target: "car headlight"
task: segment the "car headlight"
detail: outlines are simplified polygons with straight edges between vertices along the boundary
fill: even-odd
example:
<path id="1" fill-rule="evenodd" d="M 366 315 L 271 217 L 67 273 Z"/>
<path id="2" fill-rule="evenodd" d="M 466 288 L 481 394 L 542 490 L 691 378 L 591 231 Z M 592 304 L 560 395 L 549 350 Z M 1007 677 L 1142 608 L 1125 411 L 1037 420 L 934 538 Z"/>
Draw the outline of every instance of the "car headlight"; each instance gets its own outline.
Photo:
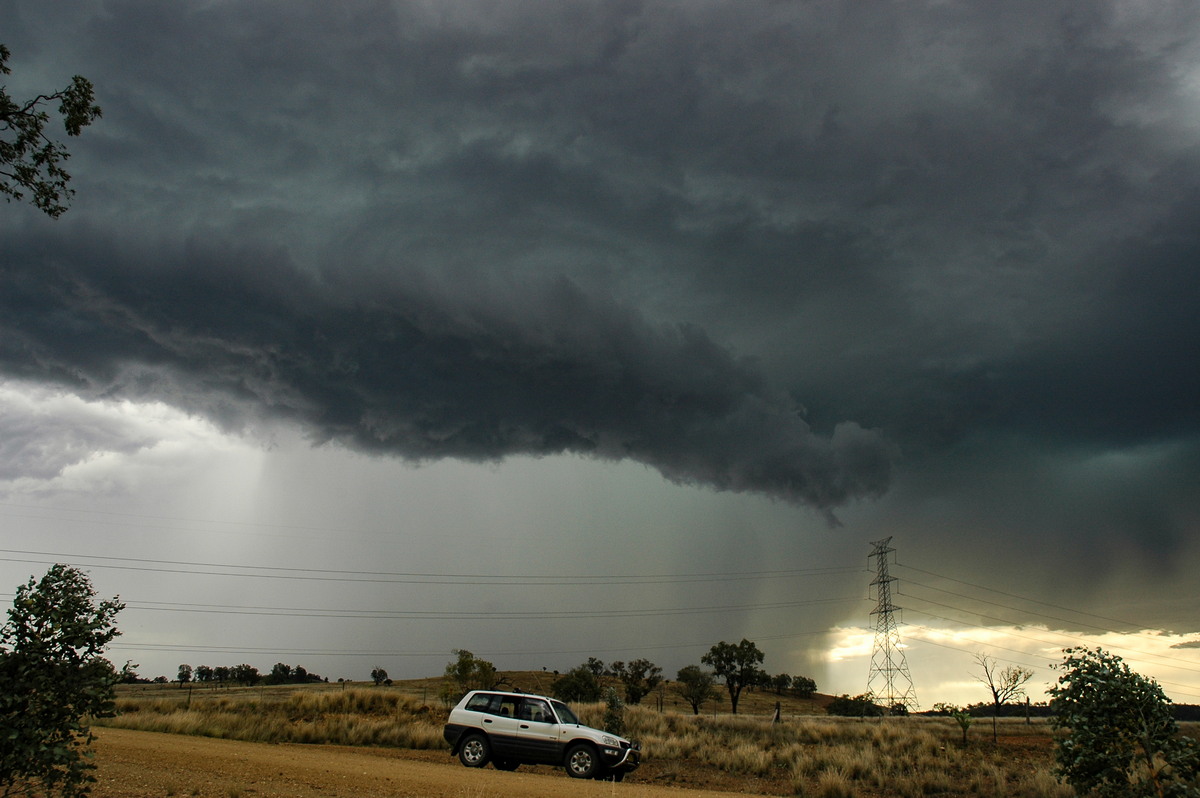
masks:
<path id="1" fill-rule="evenodd" d="M 612 747 L 616 747 L 619 745 L 617 740 L 615 738 L 608 736 L 603 736 L 602 739 L 602 744 L 608 746 Z"/>

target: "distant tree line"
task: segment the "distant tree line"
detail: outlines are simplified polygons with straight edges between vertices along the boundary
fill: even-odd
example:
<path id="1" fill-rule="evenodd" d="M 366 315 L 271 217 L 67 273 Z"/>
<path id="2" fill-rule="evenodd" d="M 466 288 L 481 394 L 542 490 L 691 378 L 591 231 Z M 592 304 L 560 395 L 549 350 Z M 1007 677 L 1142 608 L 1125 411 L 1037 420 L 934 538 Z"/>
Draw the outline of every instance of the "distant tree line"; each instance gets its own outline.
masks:
<path id="1" fill-rule="evenodd" d="M 713 646 L 701 659 L 701 665 L 689 665 L 679 670 L 671 689 L 698 714 L 705 704 L 723 699 L 718 685 L 723 685 L 730 698 L 731 710 L 736 713 L 742 691 L 759 689 L 802 698 L 810 698 L 818 687 L 811 677 L 769 673 L 760 667 L 765 657 L 753 642 L 744 639 L 736 645 L 723 641 Z M 561 675 L 557 670 L 549 693 L 565 702 L 587 703 L 612 700 L 606 697 L 610 690 L 627 705 L 636 705 L 657 691 L 660 700 L 668 684 L 661 667 L 645 658 L 637 658 L 629 661 L 617 660 L 607 664 L 594 656 Z M 446 666 L 441 693 L 442 702 L 451 705 L 472 689 L 495 689 L 505 684 L 494 664 L 464 649 L 454 649 L 455 658 Z M 371 674 L 377 685 L 386 677 L 386 671 L 378 668 Z M 614 686 L 619 686 L 621 694 L 616 694 Z"/>
<path id="2" fill-rule="evenodd" d="M 200 665 L 193 667 L 188 664 L 180 664 L 176 678 L 180 686 L 193 683 L 219 687 L 237 685 L 251 687 L 263 683 L 271 685 L 288 684 L 303 684 L 328 681 L 319 675 L 308 671 L 302 666 L 291 666 L 284 663 L 276 663 L 268 674 L 263 675 L 256 667 L 246 664 L 234 666 L 216 666 Z"/>
<path id="3" fill-rule="evenodd" d="M 880 717 L 886 714 L 885 706 L 876 703 L 869 694 L 862 694 L 852 697 L 846 694 L 835 697 L 826 707 L 827 714 L 848 717 Z M 894 708 L 893 714 L 906 714 L 906 708 L 901 704 Z"/>
<path id="4" fill-rule="evenodd" d="M 785 673 L 773 675 L 760 667 L 766 656 L 752 641 L 744 639 L 739 643 L 718 642 L 701 659 L 701 663 L 686 666 L 677 672 L 673 692 L 687 702 L 696 715 L 708 703 L 723 700 L 719 686 L 723 686 L 728 694 L 732 713 L 736 714 L 742 693 L 758 689 L 772 691 L 781 696 L 811 697 L 817 688 L 815 681 L 808 676 L 793 676 Z M 593 702 L 603 699 L 606 681 L 619 683 L 623 691 L 625 704 L 639 705 L 646 697 L 665 685 L 661 667 L 642 657 L 628 662 L 618 660 L 606 665 L 594 656 L 560 676 L 551 686 L 552 693 L 562 701 Z"/>

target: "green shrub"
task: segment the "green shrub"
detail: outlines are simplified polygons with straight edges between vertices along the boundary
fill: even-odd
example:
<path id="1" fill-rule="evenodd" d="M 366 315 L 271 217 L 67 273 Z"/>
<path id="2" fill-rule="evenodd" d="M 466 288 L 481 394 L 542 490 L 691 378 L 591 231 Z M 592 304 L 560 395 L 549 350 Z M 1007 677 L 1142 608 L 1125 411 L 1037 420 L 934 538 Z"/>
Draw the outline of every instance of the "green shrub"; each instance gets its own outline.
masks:
<path id="1" fill-rule="evenodd" d="M 1055 715 L 1051 724 L 1067 732 L 1058 742 L 1056 757 L 1063 778 L 1081 793 L 1093 791 L 1104 798 L 1136 798 L 1142 796 L 1200 796 L 1200 753 L 1191 738 L 1181 737 L 1168 700 L 1156 682 L 1132 671 L 1119 657 L 1099 649 L 1073 648 L 1065 650 L 1066 658 L 1057 667 L 1064 672 L 1050 692 Z"/>

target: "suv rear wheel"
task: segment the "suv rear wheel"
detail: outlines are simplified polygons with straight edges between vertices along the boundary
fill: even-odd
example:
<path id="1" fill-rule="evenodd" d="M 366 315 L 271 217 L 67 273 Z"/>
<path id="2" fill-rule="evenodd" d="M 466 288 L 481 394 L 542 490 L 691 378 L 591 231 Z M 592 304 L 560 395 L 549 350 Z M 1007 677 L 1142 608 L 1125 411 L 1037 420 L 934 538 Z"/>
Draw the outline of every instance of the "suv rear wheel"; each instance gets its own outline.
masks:
<path id="1" fill-rule="evenodd" d="M 566 753 L 565 763 L 567 772 L 571 777 L 582 779 L 590 779 L 595 777 L 599 771 L 600 765 L 596 751 L 593 747 L 585 743 L 579 743 L 570 747 Z"/>
<path id="2" fill-rule="evenodd" d="M 477 768 L 485 766 L 489 761 L 491 753 L 488 741 L 482 734 L 472 734 L 462 742 L 459 751 L 459 758 L 463 765 Z"/>

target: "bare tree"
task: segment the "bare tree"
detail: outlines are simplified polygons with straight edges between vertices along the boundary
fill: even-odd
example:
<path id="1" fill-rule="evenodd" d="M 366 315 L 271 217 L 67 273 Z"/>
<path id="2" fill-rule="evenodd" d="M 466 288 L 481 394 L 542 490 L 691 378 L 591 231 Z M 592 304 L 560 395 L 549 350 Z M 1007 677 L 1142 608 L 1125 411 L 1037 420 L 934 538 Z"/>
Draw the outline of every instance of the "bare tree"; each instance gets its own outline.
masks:
<path id="1" fill-rule="evenodd" d="M 982 670 L 982 674 L 976 674 L 975 678 L 987 686 L 991 694 L 993 703 L 993 741 L 998 742 L 997 721 L 1001 706 L 1011 700 L 1025 695 L 1025 684 L 1033 677 L 1033 672 L 1026 668 L 1011 665 L 1000 669 L 996 659 L 981 653 L 975 654 L 975 660 Z"/>

